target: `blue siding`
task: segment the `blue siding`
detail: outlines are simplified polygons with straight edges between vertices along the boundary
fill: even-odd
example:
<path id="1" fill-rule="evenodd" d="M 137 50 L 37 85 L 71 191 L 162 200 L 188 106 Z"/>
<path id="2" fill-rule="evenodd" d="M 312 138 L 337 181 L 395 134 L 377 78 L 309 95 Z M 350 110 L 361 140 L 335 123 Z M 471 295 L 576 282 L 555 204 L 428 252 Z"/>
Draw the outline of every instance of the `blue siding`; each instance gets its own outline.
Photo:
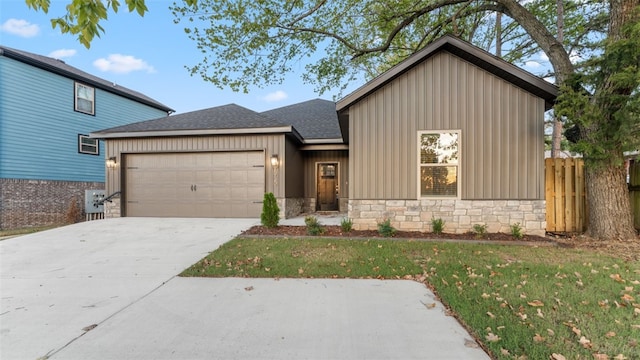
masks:
<path id="1" fill-rule="evenodd" d="M 78 134 L 88 134 L 93 131 L 145 120 L 166 116 L 166 112 L 111 93 L 97 88 L 95 90 L 95 116 L 74 112 L 74 80 L 34 67 L 0 55 L 0 178 L 33 179 L 104 182 L 105 171 L 104 154 L 104 144 L 100 142 L 100 155 L 79 154 L 78 149 Z"/>

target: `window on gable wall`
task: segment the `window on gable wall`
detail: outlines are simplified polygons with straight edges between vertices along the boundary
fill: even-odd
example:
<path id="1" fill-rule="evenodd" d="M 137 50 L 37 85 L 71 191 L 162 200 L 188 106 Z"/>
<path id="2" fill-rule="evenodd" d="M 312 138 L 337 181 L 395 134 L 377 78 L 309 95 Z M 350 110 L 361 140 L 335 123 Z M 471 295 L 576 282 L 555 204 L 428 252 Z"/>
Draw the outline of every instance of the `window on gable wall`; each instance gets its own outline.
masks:
<path id="1" fill-rule="evenodd" d="M 75 82 L 75 109 L 76 111 L 92 115 L 96 114 L 95 113 L 95 89 L 86 85 Z"/>
<path id="2" fill-rule="evenodd" d="M 89 137 L 88 135 L 78 134 L 78 152 L 82 154 L 99 155 L 99 144 L 98 139 L 94 139 Z"/>
<path id="3" fill-rule="evenodd" d="M 460 131 L 449 131 L 422 131 L 418 132 L 419 169 L 418 175 L 419 193 L 419 198 L 432 197 L 446 197 L 459 198 L 460 156 Z"/>

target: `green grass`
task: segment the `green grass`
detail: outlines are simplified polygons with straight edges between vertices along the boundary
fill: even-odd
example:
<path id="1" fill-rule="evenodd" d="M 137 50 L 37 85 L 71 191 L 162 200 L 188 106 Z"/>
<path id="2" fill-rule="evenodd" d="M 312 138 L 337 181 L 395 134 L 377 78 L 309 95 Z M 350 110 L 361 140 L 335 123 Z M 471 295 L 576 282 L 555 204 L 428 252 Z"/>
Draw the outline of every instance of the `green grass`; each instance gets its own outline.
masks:
<path id="1" fill-rule="evenodd" d="M 640 359 L 640 262 L 627 262 L 591 252 L 553 247 L 508 246 L 389 240 L 286 239 L 254 239 L 239 238 L 225 244 L 185 271 L 181 276 L 291 277 L 415 279 L 423 281 L 436 292 L 443 302 L 496 359 L 512 359 L 525 355 L 529 359 L 550 359 L 554 353 L 569 359 L 593 359 L 598 354 L 606 354 L 611 360 L 620 354 L 629 359 Z"/>
<path id="2" fill-rule="evenodd" d="M 0 230 L 0 237 L 8 236 L 12 236 L 23 235 L 33 233 L 50 229 L 57 227 L 58 226 L 47 226 L 45 227 L 36 227 L 26 228 L 14 229 Z"/>

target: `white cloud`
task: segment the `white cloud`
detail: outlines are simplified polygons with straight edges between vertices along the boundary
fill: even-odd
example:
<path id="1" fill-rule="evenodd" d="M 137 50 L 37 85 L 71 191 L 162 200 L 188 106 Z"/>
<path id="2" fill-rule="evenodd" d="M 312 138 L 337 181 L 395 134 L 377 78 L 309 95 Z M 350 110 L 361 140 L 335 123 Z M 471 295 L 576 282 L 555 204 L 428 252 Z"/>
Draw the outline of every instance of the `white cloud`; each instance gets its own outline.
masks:
<path id="1" fill-rule="evenodd" d="M 60 49 L 52 52 L 48 55 L 50 57 L 56 59 L 62 59 L 74 56 L 76 55 L 77 51 L 72 49 Z"/>
<path id="2" fill-rule="evenodd" d="M 524 65 L 527 67 L 532 68 L 537 68 L 541 67 L 541 64 L 535 61 L 526 61 Z"/>
<path id="3" fill-rule="evenodd" d="M 155 69 L 143 60 L 134 57 L 129 55 L 115 54 L 111 54 L 106 58 L 101 58 L 94 61 L 93 65 L 102 71 L 120 74 L 126 74 L 135 71 L 145 71 L 149 73 L 154 73 Z"/>
<path id="4" fill-rule="evenodd" d="M 39 34 L 40 30 L 39 26 L 35 24 L 31 24 L 25 20 L 11 18 L 6 21 L 0 26 L 0 30 L 4 32 L 10 33 L 22 37 L 27 38 L 36 36 Z"/>
<path id="5" fill-rule="evenodd" d="M 281 101 L 288 98 L 288 94 L 281 90 L 280 90 L 270 93 L 263 97 L 261 99 L 267 102 L 274 102 Z"/>
<path id="6" fill-rule="evenodd" d="M 549 57 L 544 52 L 540 52 L 539 55 L 539 59 L 542 61 L 549 61 Z"/>

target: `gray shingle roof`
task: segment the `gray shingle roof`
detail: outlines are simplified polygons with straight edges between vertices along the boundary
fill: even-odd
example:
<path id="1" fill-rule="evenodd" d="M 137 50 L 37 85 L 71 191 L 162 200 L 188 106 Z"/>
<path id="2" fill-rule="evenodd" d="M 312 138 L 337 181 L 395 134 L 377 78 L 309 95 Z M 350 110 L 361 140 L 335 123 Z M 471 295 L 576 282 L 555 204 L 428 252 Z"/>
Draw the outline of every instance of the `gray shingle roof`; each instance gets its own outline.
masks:
<path id="1" fill-rule="evenodd" d="M 96 133 L 106 133 L 146 132 L 163 131 L 188 130 L 231 129 L 264 128 L 287 126 L 287 124 L 235 104 L 230 104 L 221 106 L 200 110 L 134 123 L 97 131 Z"/>
<path id="2" fill-rule="evenodd" d="M 59 75 L 73 79 L 101 89 L 130 99 L 167 112 L 174 112 L 174 110 L 159 102 L 141 93 L 113 83 L 80 70 L 61 61 L 53 58 L 40 55 L 3 46 L 0 46 L 0 56 L 5 56 Z"/>
<path id="3" fill-rule="evenodd" d="M 335 103 L 331 101 L 320 99 L 315 99 L 263 112 L 261 114 L 280 120 L 284 123 L 292 125 L 300 134 L 305 139 L 336 139 L 342 137 L 339 126 Z"/>

